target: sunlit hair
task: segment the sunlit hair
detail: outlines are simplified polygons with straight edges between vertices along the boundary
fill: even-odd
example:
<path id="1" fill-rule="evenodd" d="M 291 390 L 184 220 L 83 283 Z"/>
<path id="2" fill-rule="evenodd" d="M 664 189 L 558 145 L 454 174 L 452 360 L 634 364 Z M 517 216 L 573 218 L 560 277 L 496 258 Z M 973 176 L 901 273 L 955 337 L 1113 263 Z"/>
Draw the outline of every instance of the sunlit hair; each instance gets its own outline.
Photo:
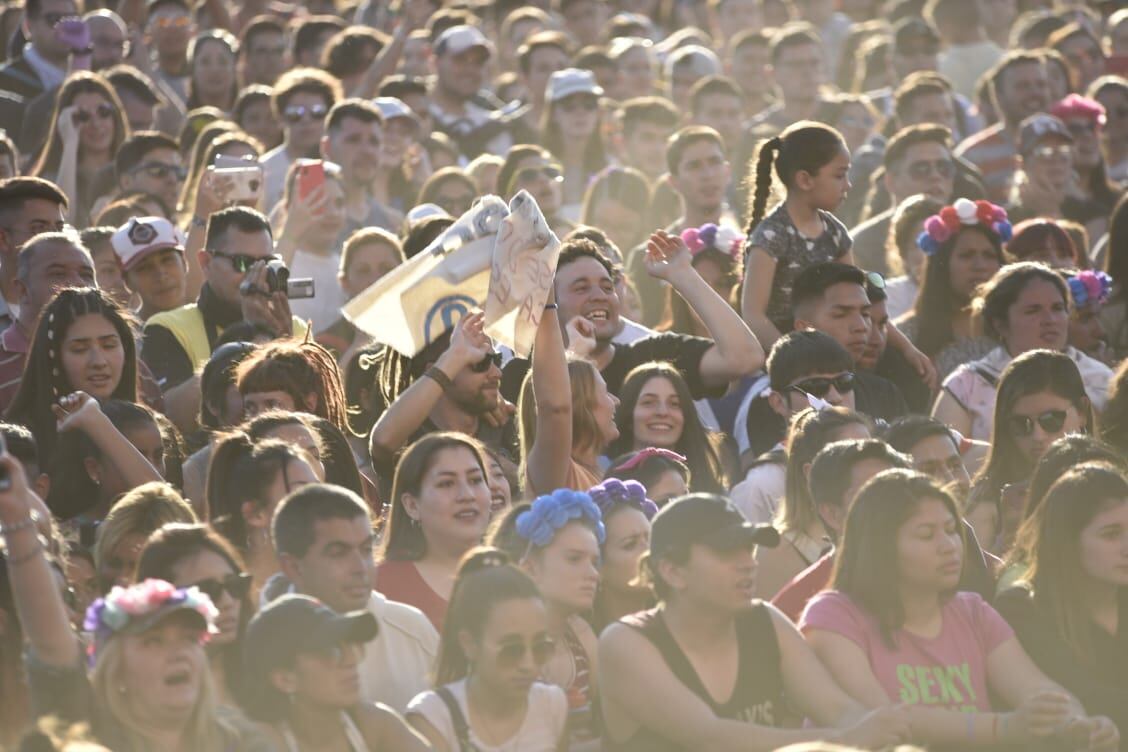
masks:
<path id="1" fill-rule="evenodd" d="M 30 174 L 51 179 L 58 173 L 63 153 L 63 144 L 58 122 L 61 112 L 74 104 L 75 99 L 82 94 L 95 94 L 102 97 L 111 108 L 114 133 L 109 149 L 110 160 L 130 133 L 128 124 L 125 119 L 123 106 L 112 86 L 99 74 L 86 71 L 75 71 L 69 75 L 58 90 L 55 107 L 46 131 L 47 139 L 38 159 Z"/>
<path id="2" fill-rule="evenodd" d="M 296 407 L 327 419 L 343 431 L 347 429 L 347 409 L 339 368 L 334 357 L 324 346 L 308 339 L 274 341 L 256 349 L 236 367 L 236 385 L 242 395 L 279 391 L 284 392 L 292 398 Z M 307 401 L 310 395 L 316 396 L 316 407 L 308 406 Z"/>
<path id="3" fill-rule="evenodd" d="M 258 156 L 262 155 L 266 150 L 263 144 L 228 121 L 220 121 L 216 128 L 210 131 L 211 136 L 202 132 L 194 145 L 188 160 L 188 175 L 180 194 L 178 211 L 186 212 L 191 210 L 207 167 L 213 165 L 217 155 L 222 154 L 226 148 L 235 145 L 245 146 Z"/>
<path id="4" fill-rule="evenodd" d="M 592 448 L 600 455 L 604 449 L 602 432 L 595 417 L 593 408 L 596 400 L 598 368 L 588 360 L 572 359 L 568 361 L 568 372 L 571 389 L 572 413 L 572 455 Z M 530 369 L 522 386 L 518 407 L 520 422 L 520 438 L 523 467 L 536 439 L 536 406 L 532 387 L 533 375 Z"/>
<path id="5" fill-rule="evenodd" d="M 198 521 L 192 508 L 175 489 L 166 483 L 153 481 L 139 486 L 123 496 L 114 505 L 98 527 L 93 553 L 96 570 L 100 575 L 107 567 L 109 558 L 114 550 L 128 535 L 141 535 L 146 538 L 166 524 L 175 523 L 193 524 Z M 132 582 L 136 573 L 129 571 L 128 576 Z"/>

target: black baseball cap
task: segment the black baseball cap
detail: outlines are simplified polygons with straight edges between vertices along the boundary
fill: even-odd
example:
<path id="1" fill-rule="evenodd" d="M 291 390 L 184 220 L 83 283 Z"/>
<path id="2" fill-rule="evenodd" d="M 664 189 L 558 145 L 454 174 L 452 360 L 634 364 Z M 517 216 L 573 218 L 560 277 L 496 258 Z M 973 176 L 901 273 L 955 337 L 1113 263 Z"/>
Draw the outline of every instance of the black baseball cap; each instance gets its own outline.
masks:
<path id="1" fill-rule="evenodd" d="M 738 547 L 755 545 L 774 547 L 780 542 L 779 532 L 769 524 L 753 524 L 725 497 L 712 494 L 696 493 L 677 498 L 662 508 L 652 520 L 650 546 L 650 555 L 659 559 L 670 551 L 696 544 L 705 545 L 718 550 L 730 550 Z"/>
<path id="2" fill-rule="evenodd" d="M 290 666 L 297 655 L 331 648 L 342 643 L 364 644 L 374 639 L 378 633 L 378 622 L 373 614 L 363 610 L 346 613 L 337 613 L 316 599 L 303 595 L 287 594 L 271 602 L 256 614 L 249 622 L 243 643 L 245 664 L 252 674 L 262 675 L 276 668 Z"/>

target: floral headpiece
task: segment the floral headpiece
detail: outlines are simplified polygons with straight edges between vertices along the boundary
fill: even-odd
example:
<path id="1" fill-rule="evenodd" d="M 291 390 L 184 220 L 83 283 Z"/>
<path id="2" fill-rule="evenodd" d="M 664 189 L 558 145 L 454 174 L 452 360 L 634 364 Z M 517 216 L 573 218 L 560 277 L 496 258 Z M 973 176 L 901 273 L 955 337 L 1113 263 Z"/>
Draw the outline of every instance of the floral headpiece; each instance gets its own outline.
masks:
<path id="1" fill-rule="evenodd" d="M 701 252 L 712 249 L 729 256 L 735 261 L 740 259 L 745 237 L 735 230 L 727 226 L 719 226 L 713 223 L 708 223 L 698 228 L 689 228 L 682 231 L 681 237 L 689 249 L 693 257 L 698 256 Z"/>
<path id="2" fill-rule="evenodd" d="M 939 250 L 941 245 L 954 236 L 962 227 L 980 225 L 988 229 L 998 236 L 1001 242 L 1008 242 L 1012 235 L 1012 227 L 1003 208 L 985 200 L 972 201 L 961 197 L 953 205 L 944 207 L 939 214 L 928 217 L 924 223 L 924 231 L 917 237 L 917 245 L 926 255 L 931 256 Z"/>
<path id="3" fill-rule="evenodd" d="M 88 647 L 88 656 L 92 665 L 101 649 L 111 637 L 123 633 L 134 633 L 144 631 L 173 611 L 184 610 L 193 612 L 200 616 L 205 627 L 205 635 L 215 633 L 215 621 L 218 616 L 218 611 L 209 597 L 196 587 L 178 588 L 163 580 L 149 579 L 125 588 L 116 585 L 106 597 L 95 600 L 89 607 L 85 615 L 84 629 L 94 634 L 94 643 Z"/>
<path id="4" fill-rule="evenodd" d="M 643 484 L 635 480 L 624 481 L 614 478 L 610 478 L 589 490 L 590 497 L 604 515 L 612 507 L 617 504 L 627 504 L 641 511 L 649 520 L 657 513 L 658 509 L 657 505 L 647 497 L 647 491 Z"/>
<path id="5" fill-rule="evenodd" d="M 1072 275 L 1067 281 L 1075 306 L 1084 306 L 1094 302 L 1101 304 L 1106 302 L 1110 293 L 1112 282 L 1111 277 L 1103 271 L 1085 270 Z"/>
<path id="6" fill-rule="evenodd" d="M 600 545 L 605 541 L 605 532 L 600 509 L 594 502 L 588 493 L 566 489 L 559 489 L 550 494 L 538 497 L 529 509 L 518 515 L 516 521 L 516 532 L 533 546 L 543 547 L 549 544 L 557 531 L 574 519 L 585 519 L 593 524 Z"/>

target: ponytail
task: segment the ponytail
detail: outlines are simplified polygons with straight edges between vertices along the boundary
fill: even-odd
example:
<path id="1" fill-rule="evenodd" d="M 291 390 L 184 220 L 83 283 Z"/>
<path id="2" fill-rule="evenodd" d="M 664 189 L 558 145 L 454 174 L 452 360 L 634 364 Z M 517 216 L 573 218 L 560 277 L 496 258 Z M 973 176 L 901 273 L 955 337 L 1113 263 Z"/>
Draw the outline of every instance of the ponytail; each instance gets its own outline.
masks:
<path id="1" fill-rule="evenodd" d="M 771 190 L 772 170 L 776 154 L 782 149 L 783 143 L 780 136 L 775 136 L 760 143 L 755 160 L 755 166 L 753 174 L 754 183 L 749 216 L 749 222 L 745 230 L 746 237 L 750 239 L 753 232 L 764 217 L 768 198 Z"/>

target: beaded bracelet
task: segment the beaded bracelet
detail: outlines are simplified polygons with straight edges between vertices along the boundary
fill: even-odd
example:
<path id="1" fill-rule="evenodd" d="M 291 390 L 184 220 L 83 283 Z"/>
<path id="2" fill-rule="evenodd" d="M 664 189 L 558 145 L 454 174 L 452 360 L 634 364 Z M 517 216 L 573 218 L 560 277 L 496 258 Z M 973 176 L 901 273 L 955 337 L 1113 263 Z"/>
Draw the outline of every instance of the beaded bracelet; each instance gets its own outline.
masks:
<path id="1" fill-rule="evenodd" d="M 4 525 L 0 524 L 0 536 L 7 536 L 13 533 L 36 526 L 39 522 L 40 516 L 36 510 L 30 510 L 26 519 L 12 525 Z"/>

